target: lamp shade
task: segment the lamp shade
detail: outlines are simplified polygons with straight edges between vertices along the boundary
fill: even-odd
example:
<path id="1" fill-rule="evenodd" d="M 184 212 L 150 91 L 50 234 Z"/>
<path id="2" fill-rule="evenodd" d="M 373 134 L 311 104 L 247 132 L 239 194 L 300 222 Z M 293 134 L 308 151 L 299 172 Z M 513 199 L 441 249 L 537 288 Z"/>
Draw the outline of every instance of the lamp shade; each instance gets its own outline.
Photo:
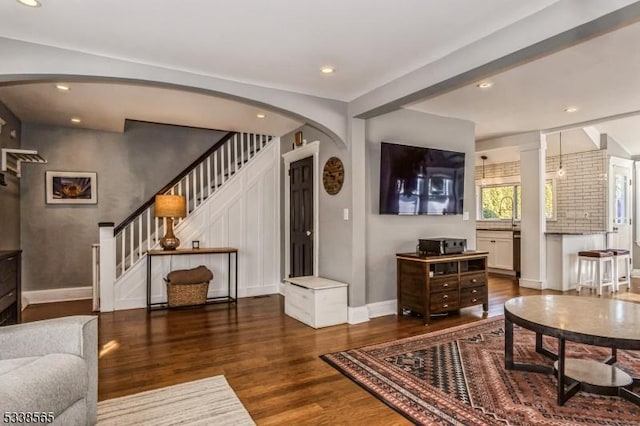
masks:
<path id="1" fill-rule="evenodd" d="M 186 217 L 186 200 L 185 196 L 179 195 L 156 195 L 155 200 L 155 217 L 180 218 Z"/>

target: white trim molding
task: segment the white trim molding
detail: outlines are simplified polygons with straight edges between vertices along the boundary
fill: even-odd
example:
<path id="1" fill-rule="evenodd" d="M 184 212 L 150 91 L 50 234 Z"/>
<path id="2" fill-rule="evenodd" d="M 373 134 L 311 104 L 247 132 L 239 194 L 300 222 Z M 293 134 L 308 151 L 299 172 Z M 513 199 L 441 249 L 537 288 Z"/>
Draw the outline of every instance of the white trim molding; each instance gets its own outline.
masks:
<path id="1" fill-rule="evenodd" d="M 45 290 L 23 291 L 22 296 L 23 307 L 33 304 L 37 304 L 70 301 L 77 300 L 92 299 L 93 295 L 93 291 L 92 286 L 82 287 L 62 288 Z"/>
<path id="2" fill-rule="evenodd" d="M 282 154 L 284 162 L 285 181 L 284 196 L 284 212 L 285 238 L 285 245 L 284 249 L 285 257 L 285 277 L 289 277 L 290 271 L 290 200 L 289 196 L 290 192 L 290 179 L 289 172 L 291 163 L 308 157 L 313 156 L 313 192 L 314 190 L 313 201 L 314 226 L 313 233 L 313 248 L 314 252 L 313 259 L 313 276 L 319 276 L 319 245 L 320 241 L 319 224 L 319 196 L 320 192 L 319 179 L 320 168 L 319 159 L 319 141 L 315 141 L 303 146 Z"/>
<path id="3" fill-rule="evenodd" d="M 384 316 L 397 314 L 397 299 L 391 300 L 369 304 L 367 305 L 368 313 L 368 318 L 374 318 Z"/>
<path id="4" fill-rule="evenodd" d="M 367 322 L 369 321 L 369 311 L 367 305 L 356 307 L 348 307 L 348 324 L 357 324 Z"/>

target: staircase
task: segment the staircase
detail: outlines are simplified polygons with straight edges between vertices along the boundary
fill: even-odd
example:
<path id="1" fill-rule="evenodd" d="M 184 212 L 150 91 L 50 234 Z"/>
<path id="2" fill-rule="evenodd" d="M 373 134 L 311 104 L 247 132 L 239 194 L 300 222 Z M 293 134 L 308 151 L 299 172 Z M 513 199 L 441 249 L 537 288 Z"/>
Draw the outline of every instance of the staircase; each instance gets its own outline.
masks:
<path id="1" fill-rule="evenodd" d="M 214 199 L 216 194 L 221 193 L 230 185 L 241 170 L 246 167 L 277 138 L 268 135 L 230 132 L 201 156 L 156 194 L 171 194 L 184 195 L 187 201 L 186 217 L 177 222 L 175 228 L 178 233 L 182 224 L 199 211 L 204 204 Z M 94 268 L 99 268 L 99 286 L 114 286 L 116 282 L 126 281 L 125 277 L 138 266 L 146 256 L 146 251 L 156 248 L 166 229 L 166 220 L 154 216 L 155 195 L 113 229 L 113 237 L 105 239 L 104 234 L 101 227 L 100 250 L 99 262 L 95 261 Z M 114 254 L 103 256 L 105 250 Z"/>

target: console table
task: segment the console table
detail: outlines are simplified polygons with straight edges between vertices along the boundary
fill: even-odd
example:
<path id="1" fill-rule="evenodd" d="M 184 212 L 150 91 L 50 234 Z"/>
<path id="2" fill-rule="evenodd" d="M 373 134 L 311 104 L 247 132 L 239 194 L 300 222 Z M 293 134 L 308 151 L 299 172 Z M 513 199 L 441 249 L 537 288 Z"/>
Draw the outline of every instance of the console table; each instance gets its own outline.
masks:
<path id="1" fill-rule="evenodd" d="M 207 298 L 206 304 L 226 302 L 229 303 L 237 301 L 238 288 L 237 284 L 238 270 L 237 254 L 238 249 L 230 247 L 222 247 L 218 248 L 181 249 L 171 250 L 151 250 L 147 251 L 147 275 L 146 279 L 147 289 L 147 311 L 155 309 L 164 309 L 168 307 L 168 302 L 151 303 L 151 280 L 152 258 L 159 256 L 177 256 L 200 255 L 209 255 L 226 254 L 228 267 L 227 286 L 227 296 L 215 297 Z M 231 255 L 234 254 L 234 264 L 235 268 L 234 279 L 235 292 L 232 297 L 231 288 Z"/>
<path id="2" fill-rule="evenodd" d="M 0 326 L 20 323 L 21 319 L 21 250 L 13 250 L 9 251 L 0 251 Z"/>
<path id="3" fill-rule="evenodd" d="M 505 319 L 505 368 L 509 370 L 518 370 L 557 375 L 557 404 L 562 405 L 580 390 L 592 393 L 620 396 L 640 406 L 640 394 L 633 392 L 633 387 L 640 384 L 640 379 L 634 378 L 615 366 L 618 349 L 640 350 L 640 330 L 637 325 L 640 321 L 640 304 L 618 300 L 564 295 L 537 295 L 519 297 L 508 300 L 504 305 Z M 530 364 L 514 361 L 513 335 L 514 331 L 514 324 L 536 332 L 536 351 L 555 361 L 554 366 Z M 601 362 L 594 360 L 566 358 L 566 341 L 611 348 L 611 356 Z M 543 335 L 551 336 L 558 339 L 558 354 L 554 353 L 543 347 Z"/>
<path id="4" fill-rule="evenodd" d="M 425 326 L 429 324 L 431 314 L 444 313 L 475 305 L 482 304 L 484 312 L 488 312 L 488 294 L 487 285 L 488 281 L 487 262 L 488 252 L 478 251 L 468 251 L 464 253 L 435 256 L 426 256 L 413 253 L 397 253 L 397 308 L 399 316 L 403 315 L 405 309 L 415 313 L 422 314 Z"/>

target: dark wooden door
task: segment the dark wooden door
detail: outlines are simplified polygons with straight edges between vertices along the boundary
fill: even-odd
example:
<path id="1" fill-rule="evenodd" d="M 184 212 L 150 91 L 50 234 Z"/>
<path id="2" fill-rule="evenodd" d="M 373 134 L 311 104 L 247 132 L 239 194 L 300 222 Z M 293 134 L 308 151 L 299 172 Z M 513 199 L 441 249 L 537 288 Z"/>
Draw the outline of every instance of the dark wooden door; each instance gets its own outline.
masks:
<path id="1" fill-rule="evenodd" d="M 313 156 L 291 163 L 290 172 L 290 256 L 291 260 L 290 271 L 290 277 L 313 275 L 313 233 L 314 229 L 313 194 Z"/>

